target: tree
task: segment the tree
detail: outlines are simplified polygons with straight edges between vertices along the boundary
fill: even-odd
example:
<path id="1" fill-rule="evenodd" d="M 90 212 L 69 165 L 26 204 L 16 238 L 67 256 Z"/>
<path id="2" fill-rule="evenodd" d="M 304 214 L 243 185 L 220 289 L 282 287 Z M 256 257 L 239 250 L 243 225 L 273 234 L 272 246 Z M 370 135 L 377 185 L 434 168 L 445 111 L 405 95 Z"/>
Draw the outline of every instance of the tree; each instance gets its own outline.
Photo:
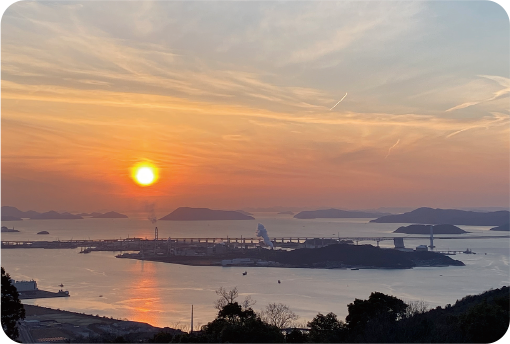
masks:
<path id="1" fill-rule="evenodd" d="M 346 321 L 350 329 L 364 329 L 367 324 L 374 321 L 392 323 L 403 318 L 406 312 L 407 306 L 403 301 L 393 296 L 386 295 L 379 292 L 372 292 L 368 300 L 355 299 L 354 302 L 348 305 L 348 314 L 346 318 Z"/>
<path id="2" fill-rule="evenodd" d="M 407 306 L 405 314 L 405 318 L 409 318 L 414 316 L 418 314 L 422 314 L 428 311 L 429 310 L 429 306 L 428 305 L 425 301 L 421 300 L 419 301 L 411 301 L 407 303 Z"/>
<path id="3" fill-rule="evenodd" d="M 345 324 L 337 319 L 337 315 L 331 312 L 326 315 L 320 313 L 314 318 L 307 325 L 310 329 L 309 336 L 312 342 L 340 342 L 343 340 L 345 333 Z"/>
<path id="4" fill-rule="evenodd" d="M 297 321 L 298 317 L 295 313 L 291 311 L 287 305 L 280 303 L 271 303 L 262 311 L 260 316 L 262 320 L 281 329 L 290 327 L 293 321 Z"/>
<path id="5" fill-rule="evenodd" d="M 215 308 L 219 310 L 223 309 L 226 305 L 234 303 L 237 298 L 239 297 L 239 293 L 237 287 L 235 287 L 228 291 L 225 288 L 221 287 L 216 291 L 216 295 L 220 296 L 215 302 Z M 251 299 L 251 296 L 246 296 L 244 300 L 241 305 L 243 309 L 247 309 L 255 305 L 256 301 Z"/>
<path id="6" fill-rule="evenodd" d="M 509 326 L 508 297 L 506 297 L 501 304 L 498 304 L 500 300 L 496 299 L 495 302 L 488 303 L 486 299 L 470 308 L 460 316 L 460 328 L 462 332 L 466 337 L 466 341 L 476 343 L 492 343 L 497 341 L 504 336 Z"/>
<path id="7" fill-rule="evenodd" d="M 283 342 L 284 337 L 278 328 L 262 321 L 251 308 L 245 309 L 238 303 L 234 301 L 233 303 L 229 303 L 219 310 L 217 318 L 208 324 L 203 326 L 202 330 L 211 342 L 235 342 L 239 343 L 256 342 L 262 343 L 269 342 Z"/>
<path id="8" fill-rule="evenodd" d="M 10 276 L 5 271 L 3 267 L 1 267 L 1 321 L 3 330 L 9 338 L 16 340 L 19 334 L 17 324 L 18 321 L 25 318 L 25 311 L 19 299 L 19 295 L 17 289 L 11 282 Z"/>
<path id="9" fill-rule="evenodd" d="M 291 332 L 286 335 L 285 340 L 288 343 L 304 343 L 308 342 L 308 335 L 300 330 L 296 329 L 293 329 Z"/>

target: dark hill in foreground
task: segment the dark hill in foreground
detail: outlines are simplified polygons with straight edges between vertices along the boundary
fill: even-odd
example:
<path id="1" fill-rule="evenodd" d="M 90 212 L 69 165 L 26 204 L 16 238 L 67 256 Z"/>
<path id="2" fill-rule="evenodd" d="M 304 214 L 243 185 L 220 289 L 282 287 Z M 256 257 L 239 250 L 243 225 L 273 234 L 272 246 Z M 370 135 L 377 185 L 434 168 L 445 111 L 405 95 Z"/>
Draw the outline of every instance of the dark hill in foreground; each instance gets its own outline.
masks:
<path id="1" fill-rule="evenodd" d="M 370 222 L 381 223 L 406 223 L 429 224 L 473 225 L 480 226 L 498 226 L 509 223 L 510 215 L 510 211 L 481 212 L 467 211 L 451 209 L 436 209 L 423 207 L 403 214 L 384 216 L 370 221 Z"/>
<path id="2" fill-rule="evenodd" d="M 417 234 L 430 234 L 430 225 L 418 225 L 414 224 L 412 225 L 399 227 L 394 233 Z M 468 232 L 463 230 L 456 226 L 447 224 L 443 224 L 441 225 L 436 225 L 432 226 L 434 234 L 463 234 Z"/>
<path id="3" fill-rule="evenodd" d="M 337 209 L 330 208 L 332 209 L 317 210 L 311 211 L 302 211 L 295 215 L 294 214 L 294 218 L 303 219 L 328 218 L 376 218 L 386 214 L 384 213 L 376 213 L 356 211 L 348 211 Z"/>
<path id="4" fill-rule="evenodd" d="M 200 208 L 180 207 L 171 213 L 159 219 L 162 220 L 185 221 L 192 221 L 215 220 L 250 220 L 255 219 L 251 216 L 242 214 L 236 211 L 213 210 L 206 208 Z"/>

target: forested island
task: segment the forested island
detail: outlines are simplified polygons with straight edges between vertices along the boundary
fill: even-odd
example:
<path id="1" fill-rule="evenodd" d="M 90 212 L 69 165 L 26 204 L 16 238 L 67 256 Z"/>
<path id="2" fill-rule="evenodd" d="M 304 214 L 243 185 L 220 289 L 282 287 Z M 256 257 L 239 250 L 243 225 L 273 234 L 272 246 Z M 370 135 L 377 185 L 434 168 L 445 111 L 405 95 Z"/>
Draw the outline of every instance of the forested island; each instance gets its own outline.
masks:
<path id="1" fill-rule="evenodd" d="M 205 256 L 179 256 L 173 255 L 163 256 L 127 254 L 118 256 L 120 258 L 128 258 L 149 260 L 170 263 L 201 266 L 217 266 L 222 265 L 222 261 L 242 258 L 247 259 L 243 266 L 267 266 L 287 268 L 371 268 L 406 269 L 421 266 L 464 266 L 464 263 L 439 253 L 427 251 L 416 251 L 406 252 L 393 249 L 380 248 L 372 245 L 355 245 L 342 243 L 330 245 L 319 248 L 302 248 L 290 251 L 282 250 L 254 249 L 232 251 L 217 255 Z"/>
<path id="2" fill-rule="evenodd" d="M 415 225 L 403 226 L 398 228 L 394 233 L 417 234 L 430 234 L 430 225 L 419 225 L 413 224 Z M 441 225 L 432 225 L 434 235 L 435 234 L 463 234 L 468 232 L 463 230 L 456 226 L 447 224 L 443 224 Z"/>
<path id="3" fill-rule="evenodd" d="M 388 215 L 369 221 L 376 223 L 404 223 L 427 224 L 441 224 L 462 225 L 485 226 L 500 226 L 508 223 L 510 216 L 510 211 L 481 212 L 467 211 L 451 209 L 437 209 L 422 207 L 406 213 L 397 215 Z"/>
<path id="4" fill-rule="evenodd" d="M 160 220 L 183 221 L 193 221 L 216 220 L 253 220 L 254 217 L 235 211 L 213 210 L 206 208 L 202 208 L 180 207 L 175 210 L 171 213 L 159 219 Z"/>

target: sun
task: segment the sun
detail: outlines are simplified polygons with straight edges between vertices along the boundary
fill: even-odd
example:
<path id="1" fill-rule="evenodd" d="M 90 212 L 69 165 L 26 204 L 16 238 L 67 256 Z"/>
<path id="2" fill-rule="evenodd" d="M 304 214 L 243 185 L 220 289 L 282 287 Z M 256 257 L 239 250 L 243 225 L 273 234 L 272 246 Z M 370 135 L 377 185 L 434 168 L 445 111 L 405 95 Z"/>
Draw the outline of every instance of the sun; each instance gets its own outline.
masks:
<path id="1" fill-rule="evenodd" d="M 132 169 L 132 176 L 133 180 L 141 186 L 149 186 L 153 184 L 157 181 L 158 177 L 158 171 L 157 167 L 150 163 L 146 162 L 142 162 L 135 165 Z"/>

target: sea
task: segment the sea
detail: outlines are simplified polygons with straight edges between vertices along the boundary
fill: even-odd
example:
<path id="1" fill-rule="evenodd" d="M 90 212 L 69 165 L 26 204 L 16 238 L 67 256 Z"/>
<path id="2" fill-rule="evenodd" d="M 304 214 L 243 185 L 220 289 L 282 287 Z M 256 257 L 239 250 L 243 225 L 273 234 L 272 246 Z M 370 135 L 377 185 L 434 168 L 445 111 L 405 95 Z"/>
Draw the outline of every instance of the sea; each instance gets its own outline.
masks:
<path id="1" fill-rule="evenodd" d="M 326 314 L 333 311 L 341 321 L 348 314 L 347 305 L 357 299 L 366 299 L 375 291 L 395 296 L 405 301 L 423 301 L 431 308 L 452 304 L 465 296 L 510 285 L 510 240 L 507 232 L 494 232 L 483 226 L 458 226 L 470 233 L 458 235 L 456 239 L 440 239 L 451 235 L 435 235 L 434 246 L 441 251 L 471 249 L 475 254 L 457 254 L 450 257 L 464 262 L 466 266 L 436 267 L 421 267 L 410 269 L 314 269 L 258 267 L 205 267 L 116 258 L 117 252 L 92 252 L 88 254 L 79 254 L 80 249 L 1 249 L 1 264 L 14 280 L 36 280 L 40 290 L 58 291 L 61 283 L 71 296 L 66 298 L 23 300 L 23 303 L 83 313 L 149 323 L 153 326 L 179 328 L 189 331 L 193 305 L 194 329 L 215 319 L 217 312 L 213 304 L 218 297 L 216 292 L 221 286 L 227 290 L 237 287 L 240 301 L 248 297 L 257 302 L 252 307 L 259 312 L 270 303 L 283 303 L 299 316 L 298 323 L 304 325 L 319 313 Z M 146 238 L 154 238 L 154 226 L 158 227 L 159 238 L 206 237 L 254 237 L 258 222 L 266 227 L 270 237 L 366 237 L 403 236 L 406 247 L 413 248 L 429 244 L 429 237 L 424 235 L 419 239 L 406 239 L 409 235 L 391 233 L 403 224 L 369 223 L 370 219 L 323 219 L 303 220 L 287 215 L 272 213 L 254 213 L 255 220 L 231 221 L 159 221 L 153 225 L 144 214 L 132 215 L 126 219 L 28 220 L 1 223 L 2 225 L 17 229 L 19 233 L 1 233 L 2 240 L 44 240 Z M 393 241 L 382 241 L 379 246 L 392 249 Z M 372 241 L 360 241 L 359 244 L 377 244 Z M 37 235 L 42 230 L 49 231 L 49 235 Z"/>

